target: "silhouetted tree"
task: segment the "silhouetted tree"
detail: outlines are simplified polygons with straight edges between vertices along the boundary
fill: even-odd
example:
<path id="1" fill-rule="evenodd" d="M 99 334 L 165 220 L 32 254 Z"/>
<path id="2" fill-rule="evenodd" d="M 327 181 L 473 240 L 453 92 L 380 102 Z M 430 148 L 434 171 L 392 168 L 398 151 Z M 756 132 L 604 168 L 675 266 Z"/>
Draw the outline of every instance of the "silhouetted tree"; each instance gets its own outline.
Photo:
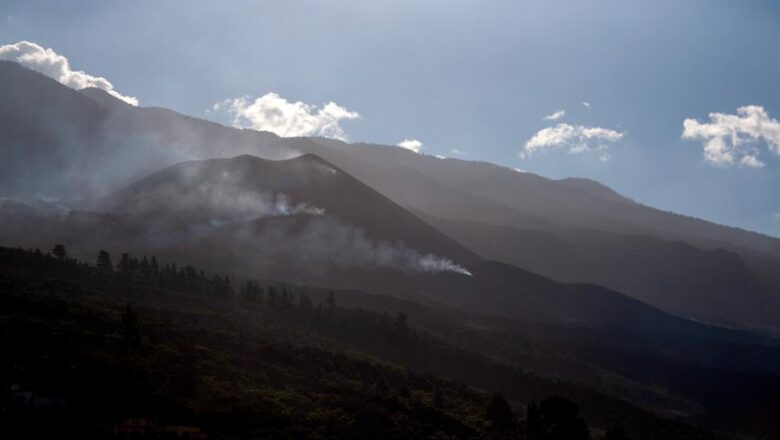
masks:
<path id="1" fill-rule="evenodd" d="M 278 296 L 276 292 L 276 290 L 274 286 L 270 286 L 268 289 L 268 296 L 267 301 L 269 308 L 273 308 L 277 307 L 278 300 Z"/>
<path id="2" fill-rule="evenodd" d="M 396 328 L 400 333 L 404 334 L 408 333 L 408 320 L 407 316 L 403 311 L 399 311 L 396 318 L 395 323 Z"/>
<path id="3" fill-rule="evenodd" d="M 282 292 L 280 298 L 280 308 L 284 310 L 288 311 L 293 308 L 293 299 L 292 295 L 288 292 L 286 288 L 282 288 Z"/>
<path id="4" fill-rule="evenodd" d="M 130 274 L 132 265 L 131 266 L 130 257 L 128 253 L 123 253 L 118 264 L 117 265 L 117 269 L 121 274 L 126 275 Z"/>
<path id="5" fill-rule="evenodd" d="M 537 405 L 535 401 L 528 402 L 526 409 L 526 422 L 525 429 L 529 440 L 537 440 L 541 439 L 542 433 L 542 429 L 538 405 Z"/>
<path id="6" fill-rule="evenodd" d="M 312 307 L 312 303 L 310 299 L 306 294 L 302 293 L 299 296 L 298 306 L 299 305 L 299 310 L 310 310 Z"/>
<path id="7" fill-rule="evenodd" d="M 131 348 L 137 347 L 140 343 L 141 331 L 140 323 L 137 314 L 129 303 L 122 309 L 122 339 L 126 347 Z"/>
<path id="8" fill-rule="evenodd" d="M 324 302 L 325 306 L 325 307 L 329 313 L 333 313 L 335 309 L 336 305 L 334 293 L 331 291 L 326 298 Z"/>
<path id="9" fill-rule="evenodd" d="M 68 255 L 65 246 L 61 244 L 56 244 L 53 249 L 52 253 L 57 259 L 61 261 L 65 259 Z"/>
<path id="10" fill-rule="evenodd" d="M 151 267 L 149 261 L 146 256 L 143 256 L 143 257 L 139 265 L 140 276 L 146 279 L 150 278 L 151 274 Z"/>
<path id="11" fill-rule="evenodd" d="M 150 264 L 150 268 L 153 275 L 158 275 L 159 273 L 159 266 L 157 260 L 155 256 L 152 256 L 151 259 Z"/>
<path id="12" fill-rule="evenodd" d="M 503 430 L 508 428 L 511 426 L 513 419 L 512 409 L 510 404 L 504 397 L 499 394 L 494 394 L 491 399 L 486 409 L 486 419 L 496 428 Z"/>
<path id="13" fill-rule="evenodd" d="M 583 419 L 579 416 L 579 409 L 577 405 L 567 398 L 557 396 L 553 396 L 542 401 L 539 406 L 539 410 L 542 429 L 542 438 L 546 440 L 589 440 L 589 433 L 587 425 Z"/>
<path id="14" fill-rule="evenodd" d="M 99 253 L 97 261 L 97 267 L 99 271 L 105 273 L 109 273 L 113 272 L 113 267 L 109 253 L 102 249 Z"/>

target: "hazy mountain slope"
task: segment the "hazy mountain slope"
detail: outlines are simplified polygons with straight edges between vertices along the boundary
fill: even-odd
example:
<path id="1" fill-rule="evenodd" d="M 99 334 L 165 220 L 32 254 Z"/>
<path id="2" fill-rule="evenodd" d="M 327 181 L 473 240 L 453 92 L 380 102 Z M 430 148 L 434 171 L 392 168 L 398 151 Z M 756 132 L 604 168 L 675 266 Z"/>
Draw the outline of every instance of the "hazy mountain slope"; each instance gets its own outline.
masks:
<path id="1" fill-rule="evenodd" d="M 0 162 L 0 196 L 44 197 L 49 198 L 82 197 L 105 193 L 108 188 L 115 188 L 162 164 L 176 160 L 177 155 L 144 132 L 128 137 L 126 131 L 112 133 L 107 127 L 122 126 L 122 122 L 112 121 L 111 113 L 91 99 L 43 75 L 9 61 L 0 61 Z"/>
<path id="2" fill-rule="evenodd" d="M 278 137 L 269 133 L 234 129 L 157 108 L 133 108 L 97 90 L 87 90 L 80 94 L 18 65 L 0 62 L 0 73 L 9 80 L 0 82 L 0 93 L 14 98 L 1 101 L 0 106 L 19 120 L 1 127 L 0 138 L 16 141 L 3 143 L 13 157 L 24 158 L 28 149 L 43 148 L 37 165 L 26 167 L 7 165 L 3 169 L 4 182 L 25 182 L 3 184 L 4 194 L 11 195 L 22 187 L 26 193 L 65 197 L 82 197 L 87 194 L 107 194 L 125 182 L 181 160 L 249 153 L 277 159 L 308 153 L 317 154 L 402 205 L 430 215 L 450 220 L 546 231 L 573 245 L 575 253 L 597 255 L 568 238 L 566 231 L 574 227 L 618 234 L 636 234 L 668 241 L 682 241 L 706 249 L 724 248 L 738 253 L 755 277 L 745 285 L 764 284 L 764 290 L 748 291 L 742 288 L 723 292 L 758 310 L 746 310 L 740 319 L 744 325 L 767 325 L 749 321 L 751 316 L 775 306 L 765 303 L 765 296 L 780 291 L 777 267 L 780 262 L 780 240 L 648 208 L 626 199 L 597 183 L 580 179 L 555 181 L 489 164 L 451 159 L 442 160 L 387 146 L 352 145 L 333 140 Z M 628 293 L 644 299 L 654 295 L 653 304 L 670 304 L 670 299 L 695 297 L 689 287 L 706 285 L 708 273 L 731 273 L 733 268 L 711 263 L 704 269 L 686 276 L 700 278 L 689 282 L 659 269 L 656 276 L 645 277 L 644 291 Z M 631 253 L 639 260 L 652 257 L 664 243 L 628 243 L 617 237 L 608 238 L 616 252 Z M 63 142 L 43 122 L 59 127 L 77 127 L 70 131 L 89 134 L 79 135 L 78 142 Z M 568 280 L 602 282 L 605 278 L 594 272 L 581 270 Z M 528 267 L 545 267 L 555 253 L 547 252 L 530 261 Z M 731 312 L 727 308 L 694 316 L 714 321 Z M 43 100 L 59 103 L 71 110 L 51 113 Z M 607 271 L 614 270 L 608 258 L 593 263 Z M 610 274 L 613 279 L 641 275 L 641 271 Z M 686 304 L 681 310 L 697 310 L 704 305 L 695 302 Z M 518 263 L 511 253 L 501 257 L 504 262 Z M 26 127 L 30 133 L 20 136 L 15 127 Z M 623 288 L 625 284 L 611 282 L 610 286 Z M 40 138 L 59 142 L 32 142 Z M 508 236 L 502 239 L 511 243 L 515 238 Z M 42 97 L 26 100 L 26 95 Z M 725 262 L 716 258 L 707 261 Z"/>
<path id="3" fill-rule="evenodd" d="M 418 213 L 425 220 L 486 258 L 507 262 L 561 281 L 574 282 L 584 279 L 628 294 L 647 303 L 679 315 L 731 326 L 747 322 L 771 325 L 780 320 L 780 305 L 737 253 L 723 250 L 703 250 L 681 242 L 668 241 L 638 234 L 613 234 L 581 229 L 560 229 L 557 234 L 531 229 L 489 225 L 463 221 L 449 221 Z M 671 291 L 679 295 L 667 295 Z"/>
<path id="4" fill-rule="evenodd" d="M 348 152 L 365 163 L 386 168 L 409 167 L 450 186 L 475 195 L 502 203 L 554 221 L 564 226 L 589 228 L 615 232 L 646 232 L 650 235 L 673 236 L 711 246 L 732 246 L 770 252 L 780 253 L 780 240 L 760 234 L 720 225 L 647 207 L 625 198 L 604 186 L 586 179 L 551 180 L 529 173 L 521 173 L 508 168 L 482 162 L 471 162 L 454 159 L 441 160 L 431 156 L 417 155 L 402 149 L 385 146 L 327 143 L 331 149 Z"/>
<path id="5" fill-rule="evenodd" d="M 358 228 L 366 234 L 366 238 L 393 243 L 401 243 L 420 252 L 437 254 L 465 263 L 478 259 L 476 255 L 356 179 L 316 156 L 306 155 L 283 161 L 271 161 L 252 156 L 245 155 L 227 159 L 214 159 L 177 164 L 149 176 L 102 200 L 98 210 L 161 217 L 177 216 L 179 220 L 193 224 L 206 223 L 212 224 L 289 217 L 302 213 L 309 221 L 331 216 L 346 227 Z"/>

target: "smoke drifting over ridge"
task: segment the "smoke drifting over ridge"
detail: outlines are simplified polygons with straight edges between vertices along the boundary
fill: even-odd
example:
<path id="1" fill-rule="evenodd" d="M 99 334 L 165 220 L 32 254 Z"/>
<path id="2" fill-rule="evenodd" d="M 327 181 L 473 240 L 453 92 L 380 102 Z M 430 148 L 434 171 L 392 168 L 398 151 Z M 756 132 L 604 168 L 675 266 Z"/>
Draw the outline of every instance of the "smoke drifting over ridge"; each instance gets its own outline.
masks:
<path id="1" fill-rule="evenodd" d="M 426 235 L 430 232 L 420 220 L 410 220 L 402 209 L 319 157 L 295 159 L 285 164 L 257 164 L 262 159 L 247 157 L 213 174 L 199 174 L 197 165 L 193 165 L 193 176 L 166 176 L 172 185 L 151 197 L 135 191 L 135 196 L 112 205 L 101 203 L 158 173 L 160 169 L 189 160 L 230 161 L 235 159 L 210 159 L 248 154 L 278 161 L 306 154 L 308 140 L 282 139 L 271 133 L 230 128 L 156 108 L 131 107 L 94 88 L 78 93 L 14 63 L 0 62 L 0 94 L 6 107 L 30 110 L 11 113 L 1 131 L 11 156 L 0 168 L 5 196 L 28 200 L 26 204 L 12 203 L 0 210 L 5 225 L 0 234 L 13 245 L 48 247 L 60 241 L 89 258 L 100 247 L 115 252 L 151 253 L 182 261 L 192 258 L 211 259 L 213 251 L 226 256 L 225 270 L 233 270 L 228 263 L 248 261 L 271 268 L 279 260 L 317 272 L 327 271 L 329 267 L 397 270 L 412 273 L 448 272 L 469 275 L 469 271 L 446 256 L 467 259 Z M 61 201 L 66 210 L 35 207 L 41 195 Z M 35 228 L 10 212 L 22 210 L 35 219 Z M 47 105 L 31 107 L 29 100 Z M 25 101 L 16 90 L 25 90 Z"/>
<path id="2" fill-rule="evenodd" d="M 413 273 L 433 273 L 448 272 L 471 276 L 471 272 L 450 259 L 419 251 L 402 243 L 369 238 L 361 229 L 326 216 L 323 209 L 300 203 L 292 203 L 286 195 L 272 196 L 265 194 L 253 199 L 232 198 L 221 202 L 234 217 L 223 215 L 183 225 L 169 217 L 157 217 L 154 222 L 142 221 L 149 215 L 90 214 L 72 210 L 55 202 L 47 203 L 8 199 L 0 199 L 0 218 L 6 230 L 0 232 L 0 238 L 9 243 L 16 243 L 20 236 L 35 236 L 31 246 L 49 246 L 55 242 L 63 242 L 88 254 L 96 252 L 91 243 L 98 243 L 105 248 L 140 253 L 176 254 L 177 249 L 194 249 L 219 243 L 219 252 L 230 264 L 241 268 L 241 272 L 271 276 L 278 265 L 297 267 L 309 274 L 324 276 L 332 265 L 343 269 L 358 268 L 368 270 L 389 269 Z M 230 202 L 238 203 L 230 208 Z"/>
<path id="3" fill-rule="evenodd" d="M 243 231 L 239 239 L 252 249 L 261 266 L 271 264 L 273 260 L 283 259 L 314 273 L 323 273 L 331 265 L 346 268 L 377 269 L 392 269 L 407 272 L 426 273 L 449 272 L 470 276 L 472 275 L 466 268 L 449 259 L 428 253 L 423 253 L 403 243 L 369 238 L 362 229 L 345 224 L 332 217 L 309 218 L 303 225 L 298 224 L 275 222 L 269 225 L 264 225 L 258 230 Z"/>

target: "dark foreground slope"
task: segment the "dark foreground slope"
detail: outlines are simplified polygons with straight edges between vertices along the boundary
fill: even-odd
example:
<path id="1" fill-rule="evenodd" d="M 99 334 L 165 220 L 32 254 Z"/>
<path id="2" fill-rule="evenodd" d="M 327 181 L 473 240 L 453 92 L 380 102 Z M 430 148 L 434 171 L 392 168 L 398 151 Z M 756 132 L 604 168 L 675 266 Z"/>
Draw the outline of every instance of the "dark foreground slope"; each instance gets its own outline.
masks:
<path id="1" fill-rule="evenodd" d="M 717 438 L 706 432 L 662 418 L 581 387 L 546 380 L 454 347 L 408 321 L 403 313 L 381 314 L 340 307 L 342 297 L 357 301 L 355 293 L 331 296 L 322 291 L 268 283 L 252 284 L 232 290 L 223 277 L 206 277 L 185 266 L 180 273 L 168 265 L 123 258 L 119 271 L 87 266 L 71 260 L 17 250 L 0 249 L 0 334 L 6 354 L 0 368 L 0 381 L 9 392 L 3 401 L 1 432 L 13 438 L 45 438 L 55 433 L 61 437 L 98 438 L 105 436 L 124 418 L 155 419 L 159 426 L 191 425 L 216 438 L 527 438 L 523 405 L 528 399 L 542 400 L 551 394 L 567 396 L 579 405 L 594 437 L 611 425 L 623 425 L 632 439 L 700 439 Z M 566 399 L 543 402 L 543 429 L 553 429 L 552 419 L 561 427 L 581 424 L 568 413 Z M 514 404 L 515 412 L 506 412 L 489 395 L 499 390 Z"/>

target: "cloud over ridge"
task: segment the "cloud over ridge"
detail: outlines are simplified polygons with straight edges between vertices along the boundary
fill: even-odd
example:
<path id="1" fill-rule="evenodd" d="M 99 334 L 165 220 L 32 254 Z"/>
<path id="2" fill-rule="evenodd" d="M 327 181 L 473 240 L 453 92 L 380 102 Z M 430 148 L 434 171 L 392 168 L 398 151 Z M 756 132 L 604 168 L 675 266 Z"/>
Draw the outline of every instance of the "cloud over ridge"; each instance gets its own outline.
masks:
<path id="1" fill-rule="evenodd" d="M 560 123 L 554 126 L 541 129 L 525 143 L 524 150 L 521 154 L 531 154 L 536 152 L 564 148 L 571 154 L 577 154 L 587 152 L 605 150 L 609 148 L 609 143 L 622 139 L 625 133 L 601 127 L 593 126 L 575 125 Z"/>
<path id="2" fill-rule="evenodd" d="M 397 144 L 397 146 L 414 152 L 419 154 L 422 149 L 423 143 L 416 139 L 405 139 Z"/>
<path id="3" fill-rule="evenodd" d="M 231 116 L 232 126 L 272 132 L 283 137 L 318 136 L 346 141 L 347 137 L 340 123 L 344 120 L 352 120 L 361 117 L 357 112 L 353 112 L 333 102 L 329 102 L 321 107 L 304 103 L 300 101 L 291 102 L 275 93 L 268 93 L 259 97 L 247 96 L 224 100 L 213 105 L 213 110 L 225 112 Z"/>
<path id="4" fill-rule="evenodd" d="M 698 139 L 703 140 L 703 154 L 705 161 L 713 165 L 723 167 L 737 164 L 754 168 L 762 168 L 765 164 L 758 158 L 759 152 L 759 146 L 762 140 L 770 151 L 780 156 L 780 122 L 770 117 L 762 106 L 750 105 L 737 108 L 737 114 L 727 114 L 714 112 L 709 114 L 710 121 L 702 123 L 695 119 L 688 118 L 683 121 L 682 139 Z"/>
<path id="5" fill-rule="evenodd" d="M 27 41 L 18 41 L 20 42 L 0 46 L 0 60 L 14 61 L 26 67 L 46 75 L 69 87 L 78 90 L 91 87 L 102 89 L 113 96 L 136 107 L 139 103 L 137 98 L 124 95 L 115 90 L 112 84 L 106 78 L 93 76 L 83 71 L 75 71 L 71 69 L 68 59 L 50 48 L 45 48 L 33 42 Z"/>

